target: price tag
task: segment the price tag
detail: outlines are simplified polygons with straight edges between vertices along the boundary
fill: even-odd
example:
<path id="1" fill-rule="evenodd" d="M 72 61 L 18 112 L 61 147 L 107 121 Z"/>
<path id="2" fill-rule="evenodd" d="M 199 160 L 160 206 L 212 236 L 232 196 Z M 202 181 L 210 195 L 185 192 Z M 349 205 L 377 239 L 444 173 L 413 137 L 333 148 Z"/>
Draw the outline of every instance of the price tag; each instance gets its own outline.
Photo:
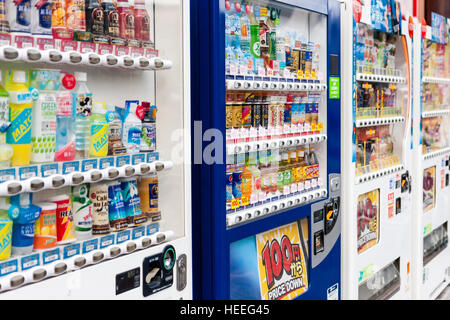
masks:
<path id="1" fill-rule="evenodd" d="M 247 66 L 241 65 L 239 69 L 240 76 L 241 75 L 246 75 L 248 74 L 248 70 Z"/>
<path id="2" fill-rule="evenodd" d="M 241 206 L 244 207 L 249 205 L 250 204 L 249 202 L 249 198 L 245 196 L 244 196 L 242 197 L 241 198 Z"/>
<path id="3" fill-rule="evenodd" d="M 135 165 L 142 163 L 144 163 L 146 159 L 145 154 L 136 154 L 132 156 L 132 164 Z"/>
<path id="4" fill-rule="evenodd" d="M 299 133 L 303 133 L 304 131 L 304 124 L 299 123 L 298 126 L 298 131 Z"/>
<path id="5" fill-rule="evenodd" d="M 48 264 L 52 262 L 60 259 L 60 252 L 59 248 L 57 248 L 55 249 L 43 252 L 42 255 L 42 260 L 44 265 Z"/>
<path id="6" fill-rule="evenodd" d="M 63 163 L 62 169 L 62 173 L 64 174 L 68 174 L 77 171 L 79 171 L 80 163 L 76 161 L 72 162 L 67 162 Z"/>
<path id="7" fill-rule="evenodd" d="M 291 125 L 291 129 L 290 129 L 292 134 L 296 134 L 299 133 L 299 129 L 298 125 L 293 124 Z"/>
<path id="8" fill-rule="evenodd" d="M 305 123 L 304 126 L 304 132 L 310 132 L 311 130 L 311 124 L 309 123 Z"/>
<path id="9" fill-rule="evenodd" d="M 238 69 L 236 65 L 232 64 L 230 66 L 230 74 L 236 74 L 238 73 Z"/>
<path id="10" fill-rule="evenodd" d="M 7 261 L 0 264 L 0 276 L 4 276 L 11 273 L 19 271 L 18 270 L 18 263 L 17 259 L 12 260 L 8 261 Z"/>
<path id="11" fill-rule="evenodd" d="M 250 204 L 254 204 L 258 202 L 258 195 L 256 194 L 252 194 L 250 200 Z"/>
<path id="12" fill-rule="evenodd" d="M 21 270 L 24 271 L 32 268 L 39 265 L 40 263 L 40 256 L 37 252 L 36 254 L 34 254 L 21 258 Z"/>
<path id="13" fill-rule="evenodd" d="M 299 182 L 301 183 L 298 183 L 298 191 L 300 191 L 300 192 L 305 190 L 305 186 L 303 182 Z"/>
<path id="14" fill-rule="evenodd" d="M 264 192 L 260 192 L 259 195 L 259 201 L 262 202 L 266 201 L 267 197 L 266 193 Z"/>
<path id="15" fill-rule="evenodd" d="M 147 162 L 150 163 L 156 161 L 160 160 L 159 159 L 159 152 L 151 152 L 147 154 Z"/>
<path id="16" fill-rule="evenodd" d="M 279 126 L 277 126 L 275 130 L 275 135 L 282 135 L 283 131 L 283 127 Z"/>
<path id="17" fill-rule="evenodd" d="M 289 125 L 284 125 L 283 129 L 283 133 L 286 134 L 291 134 L 291 126 Z"/>
<path id="18" fill-rule="evenodd" d="M 100 238 L 100 249 L 103 249 L 107 247 L 112 245 L 114 242 L 114 235 L 112 234 L 113 235 L 102 236 L 104 237 Z"/>
<path id="19" fill-rule="evenodd" d="M 13 167 L 12 169 L 6 169 L 0 170 L 0 182 L 4 182 L 12 180 L 14 180 L 16 175 L 16 171 Z"/>
<path id="20" fill-rule="evenodd" d="M 132 234 L 132 238 L 133 240 L 138 239 L 144 236 L 146 231 L 145 228 L 145 226 L 141 226 L 141 227 L 134 228 Z"/>
<path id="21" fill-rule="evenodd" d="M 114 166 L 114 158 L 110 157 L 111 158 L 104 158 L 100 159 L 99 168 L 100 169 L 102 170 L 110 167 Z"/>
<path id="22" fill-rule="evenodd" d="M 240 138 L 245 139 L 247 139 L 249 136 L 249 129 L 245 128 L 241 128 L 240 133 Z"/>
<path id="23" fill-rule="evenodd" d="M 295 184 L 295 183 L 291 185 L 291 193 L 297 193 L 298 191 L 298 184 Z"/>
<path id="24" fill-rule="evenodd" d="M 321 187 L 323 186 L 323 182 L 322 178 L 318 178 L 317 181 L 318 186 Z"/>
<path id="25" fill-rule="evenodd" d="M 86 160 L 82 161 L 82 171 L 85 172 L 90 170 L 98 168 L 97 167 L 98 163 L 96 159 L 92 159 L 90 160 Z"/>
<path id="26" fill-rule="evenodd" d="M 271 127 L 268 127 L 267 131 L 267 135 L 269 136 L 273 136 L 275 132 L 275 128 Z"/>
<path id="27" fill-rule="evenodd" d="M 83 242 L 82 249 L 83 254 L 85 254 L 97 249 L 98 247 L 98 239 L 93 239 L 91 240 L 90 240 Z"/>
<path id="28" fill-rule="evenodd" d="M 75 243 L 77 244 L 68 245 L 64 247 L 63 252 L 63 258 L 66 259 L 67 259 L 76 255 L 80 254 L 80 245 L 79 243 Z"/>
<path id="29" fill-rule="evenodd" d="M 262 127 L 259 127 L 258 132 L 259 130 L 259 136 L 261 137 L 265 137 L 267 136 L 267 132 L 266 128 Z"/>
<path id="30" fill-rule="evenodd" d="M 54 164 L 45 164 L 41 165 L 41 176 L 44 177 L 48 177 L 50 176 L 58 173 L 58 164 L 56 163 L 52 163 Z"/>
<path id="31" fill-rule="evenodd" d="M 124 230 L 126 231 L 122 231 L 118 233 L 117 234 L 116 243 L 119 244 L 123 243 L 129 240 L 130 240 L 130 230 Z"/>
<path id="32" fill-rule="evenodd" d="M 311 187 L 311 180 L 310 182 L 309 180 L 305 182 L 305 190 L 309 190 Z"/>
<path id="33" fill-rule="evenodd" d="M 291 193 L 290 186 L 284 186 L 283 189 L 283 194 L 285 195 L 289 195 Z"/>
<path id="34" fill-rule="evenodd" d="M 284 68 L 283 74 L 285 78 L 290 78 L 291 76 L 291 74 L 290 70 L 286 68 L 285 70 Z"/>
<path id="35" fill-rule="evenodd" d="M 259 67 L 258 70 L 258 75 L 261 76 L 265 76 L 266 74 L 265 68 Z"/>
<path id="36" fill-rule="evenodd" d="M 250 128 L 249 132 L 249 136 L 250 138 L 254 138 L 258 137 L 258 129 L 254 128 L 253 126 L 252 128 Z"/>
<path id="37" fill-rule="evenodd" d="M 121 167 L 125 165 L 130 164 L 130 156 L 128 155 L 126 156 L 120 156 L 116 158 L 116 165 L 117 167 Z"/>
<path id="38" fill-rule="evenodd" d="M 230 135 L 231 139 L 235 140 L 239 138 L 239 130 L 234 128 L 232 129 L 231 130 Z"/>
<path id="39" fill-rule="evenodd" d="M 312 188 L 316 188 L 318 186 L 318 182 L 317 179 L 312 179 L 311 182 Z"/>
<path id="40" fill-rule="evenodd" d="M 269 68 L 267 68 L 267 76 L 273 76 L 274 74 L 273 69 Z"/>
<path id="41" fill-rule="evenodd" d="M 25 167 L 19 168 L 19 176 L 21 180 L 24 180 L 35 177 L 38 175 L 38 170 L 37 166 L 34 166 L 30 167 Z"/>
<path id="42" fill-rule="evenodd" d="M 240 204 L 240 203 L 239 199 L 233 199 L 231 202 L 231 209 L 233 210 L 239 208 Z"/>
<path id="43" fill-rule="evenodd" d="M 150 224 L 147 226 L 146 233 L 147 235 L 151 235 L 156 233 L 159 232 L 159 223 L 152 223 L 154 224 Z"/>

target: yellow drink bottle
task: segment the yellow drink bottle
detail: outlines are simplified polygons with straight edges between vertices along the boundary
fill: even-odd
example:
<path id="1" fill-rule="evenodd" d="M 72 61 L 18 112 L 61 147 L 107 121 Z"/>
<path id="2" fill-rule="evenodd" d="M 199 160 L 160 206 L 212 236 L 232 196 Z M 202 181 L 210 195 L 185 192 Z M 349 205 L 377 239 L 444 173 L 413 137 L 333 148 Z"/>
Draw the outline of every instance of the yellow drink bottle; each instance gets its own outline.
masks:
<path id="1" fill-rule="evenodd" d="M 108 137 L 109 133 L 108 126 L 109 128 L 106 118 L 106 102 L 97 102 L 93 104 L 93 114 L 91 118 L 90 134 L 89 155 L 91 157 L 106 157 L 108 153 Z"/>
<path id="2" fill-rule="evenodd" d="M 9 259 L 11 255 L 12 231 L 13 222 L 8 213 L 8 208 L 9 206 L 7 202 L 6 198 L 0 198 L 0 261 L 3 261 Z"/>
<path id="3" fill-rule="evenodd" d="M 7 82 L 5 87 L 10 95 L 10 103 L 9 120 L 11 124 L 7 132 L 7 142 L 13 149 L 13 156 L 11 160 L 11 166 L 22 166 L 30 164 L 31 152 L 31 138 L 32 116 L 32 99 L 27 85 L 26 84 L 26 75 L 25 71 L 17 71 L 7 70 L 9 82 Z"/>

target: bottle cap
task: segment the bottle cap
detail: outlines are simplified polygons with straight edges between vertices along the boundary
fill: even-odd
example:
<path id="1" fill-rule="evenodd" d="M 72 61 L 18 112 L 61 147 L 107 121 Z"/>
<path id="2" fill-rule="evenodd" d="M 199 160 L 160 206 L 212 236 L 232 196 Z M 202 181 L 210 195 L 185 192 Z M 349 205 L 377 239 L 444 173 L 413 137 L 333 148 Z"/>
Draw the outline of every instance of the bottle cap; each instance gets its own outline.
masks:
<path id="1" fill-rule="evenodd" d="M 151 111 L 150 110 L 150 104 L 151 106 L 150 102 L 147 102 L 145 101 L 141 103 L 142 107 L 143 107 L 145 112 Z"/>
<path id="2" fill-rule="evenodd" d="M 75 77 L 76 81 L 80 81 L 85 82 L 87 81 L 87 73 L 83 72 L 75 72 Z"/>
<path id="3" fill-rule="evenodd" d="M 106 102 L 94 102 L 93 105 L 93 114 L 106 114 Z"/>
<path id="4" fill-rule="evenodd" d="M 26 75 L 25 71 L 15 70 L 13 73 L 13 82 L 18 83 L 26 83 Z"/>

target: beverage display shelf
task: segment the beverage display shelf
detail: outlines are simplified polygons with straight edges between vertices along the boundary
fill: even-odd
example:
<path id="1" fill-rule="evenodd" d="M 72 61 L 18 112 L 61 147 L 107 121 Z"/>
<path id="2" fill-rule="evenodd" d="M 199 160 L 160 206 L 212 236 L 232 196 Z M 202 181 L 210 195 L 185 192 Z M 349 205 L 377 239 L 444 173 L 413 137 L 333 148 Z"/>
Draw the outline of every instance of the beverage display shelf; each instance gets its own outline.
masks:
<path id="1" fill-rule="evenodd" d="M 285 196 L 285 198 L 274 201 L 267 202 L 267 203 L 233 213 L 228 213 L 226 219 L 228 228 L 232 227 L 271 215 L 275 214 L 287 209 L 290 209 L 304 205 L 327 197 L 327 189 L 318 187 L 320 188 L 301 193 L 295 193 Z"/>
<path id="2" fill-rule="evenodd" d="M 235 79 L 226 79 L 226 89 L 230 91 L 234 90 L 241 91 L 277 91 L 300 92 L 323 92 L 327 90 L 327 85 L 316 80 L 306 80 L 282 78 L 262 78 L 249 76 L 235 77 Z"/>
<path id="3" fill-rule="evenodd" d="M 85 240 L 47 250 L 40 252 L 34 252 L 28 255 L 19 257 L 14 257 L 0 263 L 0 293 L 10 290 L 16 289 L 27 284 L 35 283 L 52 277 L 59 276 L 68 272 L 77 270 L 128 254 L 162 244 L 172 240 L 174 237 L 174 231 L 169 231 L 159 232 L 159 227 L 152 224 L 141 226 L 103 236 Z"/>
<path id="4" fill-rule="evenodd" d="M 372 82 L 383 83 L 400 84 L 404 84 L 406 83 L 406 79 L 405 77 L 401 77 L 388 75 L 370 74 L 362 73 L 357 73 L 356 78 L 357 81 Z"/>
<path id="5" fill-rule="evenodd" d="M 159 57 L 151 57 L 124 55 L 119 56 L 114 54 L 100 54 L 93 52 L 82 53 L 75 51 L 64 52 L 57 49 L 40 50 L 32 47 L 28 48 L 18 48 L 10 46 L 0 46 L 0 61 L 13 62 L 21 62 L 41 64 L 56 66 L 66 65 L 67 66 L 105 68 L 116 68 L 134 70 L 163 70 L 172 68 L 172 62 L 169 60 L 165 60 Z"/>
<path id="6" fill-rule="evenodd" d="M 356 177 L 355 182 L 356 185 L 363 184 L 383 177 L 389 175 L 403 171 L 406 168 L 402 165 L 396 165 L 398 166 L 394 166 L 380 170 L 373 172 L 361 175 Z"/>
<path id="7" fill-rule="evenodd" d="M 238 143 L 228 143 L 226 149 L 227 147 L 227 154 L 230 155 L 245 153 L 250 152 L 268 150 L 291 147 L 306 145 L 311 144 L 317 144 L 323 142 L 327 140 L 327 134 L 315 134 L 309 135 L 297 136 L 285 138 L 267 139 L 263 139 L 255 141 Z"/>
<path id="8" fill-rule="evenodd" d="M 405 117 L 401 116 L 398 116 L 394 117 L 379 117 L 375 118 L 359 119 L 355 122 L 357 128 L 361 128 L 375 126 L 387 125 L 389 124 L 404 123 L 405 121 Z"/>
<path id="9" fill-rule="evenodd" d="M 423 155 L 423 161 L 431 160 L 432 159 L 438 157 L 443 156 L 449 153 L 450 153 L 450 147 L 446 147 L 448 148 L 444 148 L 434 151 L 428 153 Z"/>
<path id="10" fill-rule="evenodd" d="M 173 166 L 173 162 L 156 160 L 131 161 L 131 156 L 120 156 L 115 157 L 46 164 L 6 169 L 0 170 L 0 197 L 8 197 L 23 193 L 33 193 L 51 189 L 60 189 L 69 186 L 74 186 L 86 183 L 96 183 L 101 181 L 146 175 L 159 172 L 165 170 L 170 170 Z"/>
<path id="11" fill-rule="evenodd" d="M 446 109 L 441 109 L 443 110 L 426 111 L 422 113 L 422 118 L 426 118 L 439 117 L 445 116 L 449 114 L 450 114 L 450 110 Z"/>
<path id="12" fill-rule="evenodd" d="M 446 78 L 430 77 L 423 77 L 422 82 L 424 83 L 428 83 L 441 84 L 446 85 L 450 84 L 450 78 Z"/>

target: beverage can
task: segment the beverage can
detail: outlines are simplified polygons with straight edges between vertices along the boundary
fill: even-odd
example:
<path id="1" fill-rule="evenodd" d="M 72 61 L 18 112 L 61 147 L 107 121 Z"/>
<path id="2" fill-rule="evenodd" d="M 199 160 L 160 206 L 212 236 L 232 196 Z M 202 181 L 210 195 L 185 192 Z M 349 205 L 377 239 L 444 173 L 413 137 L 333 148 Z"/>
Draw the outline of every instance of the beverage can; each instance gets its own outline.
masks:
<path id="1" fill-rule="evenodd" d="M 88 239 L 92 236 L 92 203 L 90 199 L 90 184 L 83 184 L 76 186 L 72 187 L 72 194 L 73 212 L 75 228 L 75 232 L 77 239 L 81 240 Z"/>
<path id="2" fill-rule="evenodd" d="M 35 225 L 35 231 L 34 244 L 33 246 L 34 250 L 42 250 L 54 248 L 57 244 L 57 228 L 56 215 L 57 205 L 54 203 L 38 203 L 37 206 L 41 208 L 41 213 L 40 218 L 36 220 Z"/>
<path id="3" fill-rule="evenodd" d="M 6 211 L 4 213 L 0 215 L 0 261 L 6 260 L 10 258 L 11 254 L 12 232 L 13 226 L 13 222 L 9 217 Z"/>
<path id="4" fill-rule="evenodd" d="M 92 210 L 92 232 L 93 236 L 101 236 L 106 235 L 110 233 L 109 215 L 108 196 L 108 186 L 104 183 L 99 183 L 95 184 L 92 184 L 90 190 L 90 200 L 92 203 L 93 212 Z"/>
<path id="5" fill-rule="evenodd" d="M 251 105 L 243 105 L 242 108 L 242 127 L 247 128 L 251 127 L 252 123 L 252 116 L 251 109 Z"/>
<path id="6" fill-rule="evenodd" d="M 118 231 L 126 229 L 128 226 L 128 220 L 123 199 L 122 191 L 120 182 L 116 181 L 108 183 L 108 199 L 109 207 L 108 205 L 109 215 L 109 220 L 110 226 L 112 231 Z"/>
<path id="7" fill-rule="evenodd" d="M 138 184 L 139 197 L 141 202 L 141 208 L 142 212 L 150 217 L 154 214 L 158 212 L 158 199 L 159 195 L 158 191 L 158 178 L 155 174 L 154 176 L 145 177 L 141 178 Z"/>
<path id="8" fill-rule="evenodd" d="M 128 222 L 129 226 L 135 226 L 143 224 L 148 221 L 148 216 L 142 212 L 141 207 L 140 199 L 137 184 L 137 180 L 134 178 L 129 178 L 121 180 L 121 185 L 123 197 L 126 213 L 128 218 Z"/>
<path id="9" fill-rule="evenodd" d="M 76 241 L 74 226 L 73 216 L 72 209 L 72 205 L 70 197 L 66 195 L 60 195 L 62 196 L 57 196 L 50 199 L 50 202 L 57 204 L 56 213 L 56 218 L 57 240 L 57 244 L 62 245 L 70 243 Z"/>
<path id="10" fill-rule="evenodd" d="M 232 106 L 232 124 L 233 128 L 241 128 L 242 126 L 242 105 L 238 104 L 236 104 Z"/>
<path id="11" fill-rule="evenodd" d="M 141 144 L 140 151 L 143 152 L 151 152 L 156 150 L 156 123 L 143 123 L 142 128 Z"/>

